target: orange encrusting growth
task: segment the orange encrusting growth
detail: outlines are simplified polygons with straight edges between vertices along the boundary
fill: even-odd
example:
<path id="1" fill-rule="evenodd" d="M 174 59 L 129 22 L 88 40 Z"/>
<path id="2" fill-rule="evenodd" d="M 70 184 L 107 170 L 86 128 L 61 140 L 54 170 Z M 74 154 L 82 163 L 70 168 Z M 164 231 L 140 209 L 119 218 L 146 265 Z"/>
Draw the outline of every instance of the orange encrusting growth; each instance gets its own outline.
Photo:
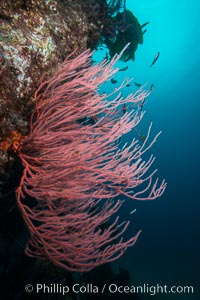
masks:
<path id="1" fill-rule="evenodd" d="M 23 137 L 21 133 L 19 131 L 15 130 L 16 131 L 12 131 L 10 135 L 9 134 L 5 141 L 0 142 L 0 150 L 3 151 L 7 151 L 11 147 L 14 152 L 18 152 L 20 148 L 20 141 Z"/>

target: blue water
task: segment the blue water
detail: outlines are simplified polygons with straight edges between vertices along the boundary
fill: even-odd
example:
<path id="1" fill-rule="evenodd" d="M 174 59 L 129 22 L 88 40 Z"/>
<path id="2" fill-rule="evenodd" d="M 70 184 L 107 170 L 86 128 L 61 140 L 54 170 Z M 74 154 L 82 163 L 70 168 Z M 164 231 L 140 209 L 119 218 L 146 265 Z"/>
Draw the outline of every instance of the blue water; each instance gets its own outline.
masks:
<path id="1" fill-rule="evenodd" d="M 155 87 L 146 106 L 147 111 L 143 121 L 144 128 L 153 120 L 153 132 L 162 130 L 162 134 L 157 142 L 150 151 L 157 157 L 155 167 L 159 167 L 159 176 L 167 179 L 168 186 L 164 195 L 157 200 L 149 202 L 135 202 L 129 198 L 122 214 L 126 215 L 128 210 L 137 208 L 137 212 L 130 216 L 132 221 L 129 233 L 141 228 L 143 232 L 136 245 L 130 249 L 126 253 L 115 265 L 129 269 L 134 283 L 139 284 L 147 283 L 152 284 L 181 285 L 193 285 L 195 294 L 186 295 L 182 294 L 159 294 L 155 296 L 140 295 L 141 299 L 200 299 L 200 261 L 199 257 L 200 249 L 200 214 L 199 180 L 200 161 L 199 157 L 200 149 L 199 119 L 200 105 L 200 32 L 199 20 L 200 16 L 200 0 L 127 0 L 127 9 L 130 9 L 142 24 L 148 21 L 147 30 L 144 36 L 144 44 L 139 46 L 136 52 L 136 58 L 134 62 L 128 62 L 129 69 L 125 72 L 121 72 L 115 77 L 120 80 L 125 76 L 134 77 L 136 82 L 144 83 L 146 82 L 153 83 Z M 160 50 L 160 57 L 153 67 L 149 67 L 155 55 Z M 132 90 L 128 89 L 122 91 L 125 95 Z"/>

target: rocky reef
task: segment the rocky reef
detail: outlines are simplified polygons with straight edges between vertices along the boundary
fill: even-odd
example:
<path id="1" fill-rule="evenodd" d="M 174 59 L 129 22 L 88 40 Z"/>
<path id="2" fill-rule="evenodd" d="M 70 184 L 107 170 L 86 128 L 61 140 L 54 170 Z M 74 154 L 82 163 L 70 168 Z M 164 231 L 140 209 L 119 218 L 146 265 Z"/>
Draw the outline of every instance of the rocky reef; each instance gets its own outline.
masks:
<path id="1" fill-rule="evenodd" d="M 111 1 L 107 3 L 106 0 L 59 0 L 55 1 L 51 0 L 18 0 L 14 1 L 10 0 L 1 0 L 0 6 L 0 85 L 0 182 L 4 182 L 9 175 L 9 171 L 12 167 L 14 158 L 10 150 L 12 143 L 19 140 L 21 136 L 26 135 L 29 131 L 29 125 L 30 117 L 34 109 L 33 97 L 35 92 L 41 81 L 48 78 L 69 53 L 75 49 L 81 52 L 88 48 L 95 49 L 105 32 L 105 28 L 111 23 L 111 15 L 118 11 L 121 7 L 123 1 Z"/>

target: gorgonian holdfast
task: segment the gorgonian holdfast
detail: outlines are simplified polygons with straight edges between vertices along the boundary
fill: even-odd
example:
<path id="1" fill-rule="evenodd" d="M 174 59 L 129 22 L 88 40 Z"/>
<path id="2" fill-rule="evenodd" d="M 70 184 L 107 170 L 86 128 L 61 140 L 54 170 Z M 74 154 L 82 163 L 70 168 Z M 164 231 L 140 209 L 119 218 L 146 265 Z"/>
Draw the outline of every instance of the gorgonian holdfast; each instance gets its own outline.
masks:
<path id="1" fill-rule="evenodd" d="M 30 239 L 26 247 L 26 253 L 30 256 L 48 259 L 53 263 L 68 270 L 81 272 L 88 271 L 101 264 L 112 261 L 121 256 L 128 247 L 135 244 L 140 232 L 125 242 L 122 236 L 130 222 L 124 221 L 118 224 L 119 216 L 104 229 L 103 227 L 122 205 L 123 201 L 114 199 L 117 196 L 124 195 L 130 198 L 138 200 L 149 200 L 154 199 L 162 195 L 166 186 L 165 180 L 158 186 L 158 178 L 152 184 L 152 177 L 156 171 L 148 172 L 154 160 L 152 155 L 147 162 L 142 160 L 142 156 L 152 145 L 157 140 L 159 132 L 147 146 L 151 125 L 145 141 L 142 145 L 134 138 L 130 144 L 120 149 L 118 142 L 121 136 L 131 131 L 140 121 L 144 113 L 139 112 L 138 106 L 149 93 L 141 89 L 123 99 L 120 93 L 113 101 L 113 95 L 127 84 L 127 79 L 109 95 L 98 93 L 98 87 L 113 76 L 118 69 L 112 68 L 121 55 L 115 55 L 110 62 L 105 60 L 96 65 L 91 65 L 91 60 L 93 53 L 88 50 L 74 58 L 75 52 L 69 55 L 50 79 L 40 84 L 35 94 L 36 114 L 33 116 L 29 135 L 23 138 L 18 145 L 16 150 L 24 166 L 24 172 L 17 190 L 17 202 L 30 233 Z M 134 109 L 121 115 L 121 106 L 125 104 L 133 105 Z M 83 122 L 89 117 L 95 117 L 95 122 Z"/>

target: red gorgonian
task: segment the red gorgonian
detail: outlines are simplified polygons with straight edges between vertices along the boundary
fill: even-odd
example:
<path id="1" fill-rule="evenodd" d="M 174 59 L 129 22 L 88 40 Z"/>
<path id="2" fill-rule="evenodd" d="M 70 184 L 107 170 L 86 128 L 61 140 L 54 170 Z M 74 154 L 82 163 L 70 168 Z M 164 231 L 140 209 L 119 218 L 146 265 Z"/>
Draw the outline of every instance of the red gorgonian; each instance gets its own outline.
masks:
<path id="1" fill-rule="evenodd" d="M 52 263 L 72 271 L 88 271 L 99 265 L 116 259 L 121 256 L 128 247 L 134 245 L 140 232 L 125 242 L 122 236 L 128 225 L 129 221 L 118 222 L 118 215 L 112 223 L 107 222 L 121 207 L 123 200 L 117 200 L 116 196 L 126 196 L 132 199 L 141 200 L 150 200 L 161 196 L 165 190 L 166 184 L 164 180 L 158 185 L 158 178 L 152 183 L 152 177 L 156 171 L 149 171 L 155 159 L 152 155 L 146 162 L 142 158 L 143 154 L 149 149 L 156 140 L 159 133 L 149 142 L 150 127 L 142 146 L 135 137 L 129 144 L 122 147 L 119 144 L 120 137 L 135 128 L 143 117 L 143 112 L 139 112 L 139 106 L 149 94 L 141 89 L 124 99 L 119 93 L 113 101 L 113 95 L 126 85 L 125 81 L 109 95 L 99 93 L 98 89 L 100 85 L 112 77 L 118 70 L 113 67 L 120 55 L 114 57 L 110 62 L 105 60 L 99 64 L 91 65 L 92 53 L 88 50 L 74 58 L 74 53 L 68 56 L 55 73 L 51 79 L 42 83 L 35 94 L 36 113 L 32 117 L 31 127 L 29 135 L 23 138 L 15 147 L 24 166 L 24 172 L 17 190 L 17 198 L 18 204 L 30 233 L 30 239 L 26 248 L 26 253 L 30 256 L 49 259 Z M 121 113 L 124 105 L 132 107 L 130 112 Z M 108 223 L 108 227 L 102 226 Z"/>

